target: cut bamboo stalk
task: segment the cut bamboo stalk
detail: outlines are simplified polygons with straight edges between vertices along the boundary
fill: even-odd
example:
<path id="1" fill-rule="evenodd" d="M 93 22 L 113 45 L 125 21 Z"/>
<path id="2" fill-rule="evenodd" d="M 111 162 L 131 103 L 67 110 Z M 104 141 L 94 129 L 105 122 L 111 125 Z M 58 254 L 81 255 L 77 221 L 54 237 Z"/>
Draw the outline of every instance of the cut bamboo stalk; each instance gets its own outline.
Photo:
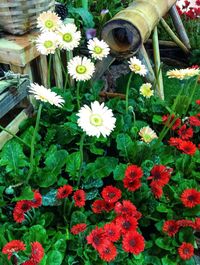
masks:
<path id="1" fill-rule="evenodd" d="M 19 127 L 20 123 L 28 118 L 28 116 L 25 111 L 26 110 L 21 111 L 19 115 L 5 128 L 13 134 L 15 135 L 19 130 Z M 12 138 L 14 137 L 10 134 L 4 131 L 3 130 L 0 134 L 0 150 L 1 150 L 3 146 L 4 146 L 6 142 Z"/>
<path id="2" fill-rule="evenodd" d="M 175 5 L 173 5 L 169 12 L 173 22 L 175 28 L 178 35 L 180 39 L 185 45 L 188 49 L 191 49 L 190 41 L 186 32 L 185 28 L 183 24 L 180 16 Z"/>
<path id="3" fill-rule="evenodd" d="M 159 46 L 158 35 L 157 27 L 156 26 L 153 32 L 153 44 L 154 60 L 156 76 L 158 88 L 156 91 L 157 95 L 162 99 L 164 100 L 164 90 L 163 81 L 161 65 L 160 56 Z"/>
<path id="4" fill-rule="evenodd" d="M 61 63 L 58 56 L 61 56 L 59 55 L 56 53 L 55 52 L 53 59 L 53 66 L 55 78 L 56 86 L 59 88 L 63 88 L 63 79 L 62 70 Z"/>
<path id="5" fill-rule="evenodd" d="M 185 45 L 175 34 L 171 29 L 164 19 L 162 17 L 160 21 L 161 23 L 161 24 L 165 30 L 176 44 L 186 53 L 189 53 L 189 50 Z"/>
<path id="6" fill-rule="evenodd" d="M 96 66 L 96 70 L 93 76 L 92 81 L 94 82 L 101 78 L 101 77 L 110 66 L 115 60 L 115 58 L 110 55 L 109 54 L 106 58 L 101 61 L 97 62 Z"/>

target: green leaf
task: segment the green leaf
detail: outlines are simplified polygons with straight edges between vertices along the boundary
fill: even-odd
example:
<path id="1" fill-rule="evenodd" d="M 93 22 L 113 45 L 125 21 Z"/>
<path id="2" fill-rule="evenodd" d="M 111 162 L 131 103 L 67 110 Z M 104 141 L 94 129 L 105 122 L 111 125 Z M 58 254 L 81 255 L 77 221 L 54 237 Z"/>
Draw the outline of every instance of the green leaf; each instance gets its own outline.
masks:
<path id="1" fill-rule="evenodd" d="M 24 141 L 25 142 L 28 144 L 32 143 L 31 142 L 32 136 L 33 136 L 34 128 L 35 127 L 31 126 L 30 127 L 26 129 L 26 131 L 22 134 L 22 138 Z M 40 141 L 41 137 L 37 132 L 35 140 L 36 142 Z"/>
<path id="2" fill-rule="evenodd" d="M 75 211 L 72 213 L 70 226 L 77 225 L 75 224 L 82 223 L 86 223 L 87 218 L 85 214 L 80 211 Z"/>
<path id="3" fill-rule="evenodd" d="M 162 265 L 177 265 L 177 262 L 176 261 L 172 261 L 171 259 L 166 256 L 167 257 L 163 257 L 162 260 Z"/>
<path id="4" fill-rule="evenodd" d="M 95 24 L 94 25 L 93 16 L 90 12 L 83 8 L 76 8 L 70 7 L 69 10 L 69 12 L 73 14 L 74 16 L 74 14 L 78 14 L 82 19 L 85 27 L 88 28 L 93 28 Z"/>
<path id="5" fill-rule="evenodd" d="M 81 159 L 80 152 L 75 152 L 67 156 L 66 161 L 66 172 L 68 172 L 71 177 L 77 177 L 79 173 L 79 171 L 81 164 Z"/>
<path id="6" fill-rule="evenodd" d="M 164 204 L 160 203 L 159 204 L 156 208 L 156 209 L 158 212 L 167 213 L 169 210 Z"/>
<path id="7" fill-rule="evenodd" d="M 104 149 L 100 148 L 97 148 L 93 143 L 90 147 L 90 152 L 97 155 L 103 155 L 104 153 Z"/>
<path id="8" fill-rule="evenodd" d="M 134 142 L 133 144 L 132 140 L 129 135 L 125 134 L 119 134 L 116 139 L 117 143 L 117 149 L 120 150 L 120 155 L 123 156 L 129 160 L 130 155 L 131 153 L 134 149 Z"/>
<path id="9" fill-rule="evenodd" d="M 62 201 L 57 199 L 57 190 L 51 189 L 53 190 L 51 190 L 46 194 L 42 196 L 42 205 L 45 206 L 57 206 L 62 204 Z"/>
<path id="10" fill-rule="evenodd" d="M 101 178 L 108 177 L 115 169 L 117 165 L 118 161 L 118 159 L 113 157 L 110 157 L 106 156 L 108 157 L 103 157 L 97 158 L 95 162 L 87 164 L 87 165 L 84 171 L 83 170 L 83 175 L 86 179 L 95 178 Z"/>
<path id="11" fill-rule="evenodd" d="M 0 166 L 6 166 L 6 169 L 7 173 L 12 172 L 12 174 L 16 175 L 19 173 L 19 169 L 28 165 L 28 163 L 25 155 L 24 155 L 22 146 L 17 142 L 14 140 L 10 140 L 12 141 L 7 142 L 4 146 L 1 153 Z"/>
<path id="12" fill-rule="evenodd" d="M 34 197 L 34 193 L 31 188 L 30 186 L 26 187 L 22 190 L 22 192 L 20 196 L 13 199 L 12 202 L 23 200 L 32 200 Z"/>
<path id="13" fill-rule="evenodd" d="M 57 181 L 57 177 L 61 172 L 62 168 L 65 164 L 66 163 L 66 159 L 68 155 L 67 151 L 63 150 L 58 150 L 60 151 L 56 151 L 48 156 L 45 161 L 46 168 L 40 170 L 37 177 L 36 176 L 36 181 L 37 181 L 40 187 L 48 187 L 52 185 Z"/>
<path id="14" fill-rule="evenodd" d="M 37 241 L 41 243 L 42 245 L 45 244 L 46 240 L 47 240 L 47 236 L 46 231 L 41 225 L 35 225 L 31 227 L 30 227 L 25 234 L 24 233 L 23 240 L 27 243 L 25 244 L 30 245 L 31 242 L 33 242 Z"/>
<path id="15" fill-rule="evenodd" d="M 84 189 L 99 188 L 103 186 L 103 181 L 100 179 L 95 179 L 91 178 L 87 180 L 87 181 L 83 183 L 83 187 Z"/>
<path id="16" fill-rule="evenodd" d="M 99 189 L 94 189 L 88 192 L 87 193 L 86 200 L 92 200 L 97 197 L 98 193 L 99 193 L 98 190 Z"/>
<path id="17" fill-rule="evenodd" d="M 171 246 L 172 240 L 173 239 L 165 238 L 157 238 L 155 241 L 156 245 L 161 248 L 167 250 L 172 250 L 173 247 Z"/>
<path id="18" fill-rule="evenodd" d="M 48 254 L 46 264 L 51 265 L 61 265 L 62 263 L 62 259 L 63 261 L 62 255 L 59 251 L 55 250 L 53 250 L 49 252 L 48 251 L 47 256 Z"/>
<path id="19" fill-rule="evenodd" d="M 162 122 L 162 116 L 158 115 L 153 115 L 153 117 L 152 122 L 157 124 L 161 124 Z"/>
<path id="20" fill-rule="evenodd" d="M 153 265 L 162 265 L 160 259 L 158 257 L 154 256 L 152 256 L 146 255 L 145 258 L 145 260 L 144 264 Z"/>
<path id="21" fill-rule="evenodd" d="M 114 171 L 114 179 L 117 180 L 122 180 L 124 178 L 126 167 L 127 169 L 127 165 L 125 164 L 123 164 L 119 163 L 121 164 L 117 165 Z"/>

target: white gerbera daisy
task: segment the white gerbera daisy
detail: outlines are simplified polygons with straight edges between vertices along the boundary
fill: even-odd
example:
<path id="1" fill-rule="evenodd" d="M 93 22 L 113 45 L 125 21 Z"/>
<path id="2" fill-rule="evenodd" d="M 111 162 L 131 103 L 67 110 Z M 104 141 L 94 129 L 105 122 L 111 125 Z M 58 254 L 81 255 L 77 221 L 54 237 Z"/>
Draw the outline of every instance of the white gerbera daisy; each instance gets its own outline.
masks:
<path id="1" fill-rule="evenodd" d="M 149 143 L 154 139 L 158 138 L 154 130 L 153 130 L 148 126 L 141 128 L 139 132 L 140 137 L 141 135 L 141 140 L 147 143 Z"/>
<path id="2" fill-rule="evenodd" d="M 56 49 L 58 45 L 57 39 L 57 35 L 55 33 L 51 32 L 47 33 L 46 31 L 46 33 L 42 33 L 36 40 L 36 47 L 39 52 L 44 55 L 53 54 L 54 54 Z"/>
<path id="3" fill-rule="evenodd" d="M 41 29 L 43 31 L 51 32 L 54 31 L 59 28 L 62 23 L 61 19 L 60 18 L 56 13 L 49 11 L 39 14 L 41 15 L 37 18 L 37 27 Z"/>
<path id="4" fill-rule="evenodd" d="M 81 38 L 81 34 L 80 31 L 77 31 L 77 27 L 74 24 L 70 23 L 69 24 L 63 25 L 63 26 L 59 28 L 58 33 L 58 37 L 59 45 L 61 49 L 64 49 L 69 51 L 75 49 L 73 48 L 78 47 Z"/>
<path id="5" fill-rule="evenodd" d="M 49 104 L 54 105 L 61 108 L 64 103 L 65 102 L 63 98 L 59 95 L 49 89 L 39 85 L 35 83 L 32 83 L 30 87 L 30 88 L 29 92 L 34 95 L 34 97 L 38 100 L 42 100 L 40 101 L 51 103 Z"/>
<path id="6" fill-rule="evenodd" d="M 152 86 L 150 83 L 147 83 L 143 84 L 140 88 L 140 94 L 145 97 L 148 98 L 149 98 L 154 95 L 152 94 L 154 93 L 152 89 L 151 90 Z"/>
<path id="7" fill-rule="evenodd" d="M 198 68 L 188 68 L 184 69 L 179 69 L 169 70 L 167 73 L 168 78 L 176 78 L 181 80 L 191 78 L 191 77 L 200 75 L 200 69 Z"/>
<path id="8" fill-rule="evenodd" d="M 128 61 L 129 65 L 129 67 L 131 70 L 133 72 L 142 76 L 145 76 L 147 72 L 147 70 L 145 66 L 145 65 L 142 64 L 140 60 L 135 57 L 131 58 L 130 57 L 130 61 Z"/>
<path id="9" fill-rule="evenodd" d="M 91 38 L 88 42 L 88 46 L 87 46 L 89 50 L 89 53 L 91 53 L 92 58 L 101 60 L 109 54 L 110 50 L 109 45 L 108 47 L 107 43 L 102 40 L 100 40 L 96 38 L 92 39 Z"/>
<path id="10" fill-rule="evenodd" d="M 100 104 L 98 101 L 94 101 L 96 102 L 91 103 L 91 109 L 89 106 L 85 105 L 80 109 L 77 115 L 79 117 L 78 122 L 77 120 L 79 126 L 85 131 L 87 135 L 99 137 L 101 134 L 105 137 L 108 136 L 115 127 L 116 118 L 114 116 L 113 118 L 113 113 L 111 109 L 108 109 L 105 105 L 104 107 L 104 103 Z"/>
<path id="11" fill-rule="evenodd" d="M 72 78 L 77 80 L 78 81 L 85 81 L 91 79 L 92 76 L 95 70 L 95 67 L 93 62 L 89 59 L 85 57 L 75 56 L 77 57 L 75 57 L 69 61 L 68 66 L 68 71 L 70 75 Z"/>

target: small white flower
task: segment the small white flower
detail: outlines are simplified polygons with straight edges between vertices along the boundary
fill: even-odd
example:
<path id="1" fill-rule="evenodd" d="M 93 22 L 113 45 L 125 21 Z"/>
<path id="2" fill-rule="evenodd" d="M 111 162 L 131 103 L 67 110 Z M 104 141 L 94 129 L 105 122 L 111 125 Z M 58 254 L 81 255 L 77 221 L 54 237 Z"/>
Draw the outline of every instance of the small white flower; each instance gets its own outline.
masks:
<path id="1" fill-rule="evenodd" d="M 129 65 L 129 67 L 131 70 L 133 72 L 142 76 L 145 76 L 147 74 L 147 70 L 145 66 L 145 65 L 142 64 L 140 60 L 135 57 L 131 58 L 130 57 L 130 61 L 128 61 Z"/>
<path id="2" fill-rule="evenodd" d="M 74 49 L 74 48 L 78 47 L 81 38 L 81 34 L 80 31 L 77 31 L 77 27 L 74 24 L 70 23 L 65 25 L 64 25 L 58 29 L 58 39 L 59 45 L 61 49 L 64 49 L 69 51 Z"/>
<path id="3" fill-rule="evenodd" d="M 148 98 L 149 98 L 154 95 L 152 94 L 154 93 L 152 89 L 151 90 L 152 86 L 150 83 L 147 83 L 143 84 L 140 88 L 140 94 L 145 97 Z"/>
<path id="4" fill-rule="evenodd" d="M 109 45 L 108 47 L 107 43 L 102 40 L 100 40 L 96 38 L 92 39 L 91 38 L 88 42 L 88 46 L 87 46 L 89 50 L 89 53 L 91 53 L 92 58 L 101 60 L 106 57 L 107 57 L 108 53 L 109 55 L 110 50 Z"/>
<path id="5" fill-rule="evenodd" d="M 139 132 L 140 137 L 141 135 L 141 140 L 144 142 L 149 143 L 154 139 L 158 138 L 154 130 L 153 130 L 148 126 L 141 128 Z"/>
<path id="6" fill-rule="evenodd" d="M 91 109 L 89 106 L 85 105 L 80 109 L 77 115 L 79 117 L 78 122 L 77 120 L 79 126 L 85 131 L 87 135 L 99 137 L 101 134 L 105 137 L 108 136 L 115 127 L 116 118 L 114 116 L 113 118 L 113 113 L 111 109 L 108 109 L 105 105 L 104 107 L 104 103 L 100 104 L 98 101 L 94 101 L 96 102 L 91 103 Z"/>
<path id="7" fill-rule="evenodd" d="M 92 76 L 95 70 L 95 67 L 93 62 L 89 59 L 85 57 L 75 56 L 77 57 L 75 57 L 69 61 L 68 66 L 68 71 L 70 75 L 72 78 L 77 80 L 78 81 L 85 81 L 91 79 Z"/>
<path id="8" fill-rule="evenodd" d="M 46 31 L 46 33 L 42 33 L 36 40 L 36 47 L 39 52 L 44 55 L 53 54 L 54 54 L 56 49 L 58 45 L 57 39 L 57 35 L 55 33 L 51 32 L 47 33 Z"/>
<path id="9" fill-rule="evenodd" d="M 35 83 L 32 83 L 30 87 L 29 93 L 33 94 L 36 99 L 41 101 L 51 103 L 49 104 L 54 105 L 61 108 L 64 103 L 65 102 L 63 98 L 59 95 L 49 89 L 39 85 Z"/>
<path id="10" fill-rule="evenodd" d="M 41 15 L 37 18 L 37 27 L 41 29 L 43 31 L 51 32 L 54 31 L 59 28 L 62 23 L 61 19 L 59 17 L 56 13 L 49 11 L 39 14 Z"/>

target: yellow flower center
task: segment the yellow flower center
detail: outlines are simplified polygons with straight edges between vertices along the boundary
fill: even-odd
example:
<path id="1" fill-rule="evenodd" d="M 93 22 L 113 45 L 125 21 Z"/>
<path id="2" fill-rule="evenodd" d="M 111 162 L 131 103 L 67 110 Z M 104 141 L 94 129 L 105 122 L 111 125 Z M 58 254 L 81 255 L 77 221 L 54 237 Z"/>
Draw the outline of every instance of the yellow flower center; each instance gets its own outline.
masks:
<path id="1" fill-rule="evenodd" d="M 54 25 L 53 21 L 51 20 L 46 20 L 45 23 L 45 27 L 51 29 Z"/>
<path id="2" fill-rule="evenodd" d="M 100 115 L 96 114 L 92 114 L 90 117 L 90 122 L 92 125 L 98 127 L 96 126 L 101 126 L 103 124 L 103 120 Z"/>
<path id="3" fill-rule="evenodd" d="M 143 136 L 144 142 L 148 143 L 152 141 L 153 140 L 151 135 L 145 134 Z"/>
<path id="4" fill-rule="evenodd" d="M 48 48 L 53 47 L 53 42 L 49 40 L 45 41 L 44 44 L 45 48 Z"/>
<path id="5" fill-rule="evenodd" d="M 101 54 L 102 52 L 102 48 L 98 46 L 95 46 L 94 48 L 94 52 L 97 54 Z"/>
<path id="6" fill-rule="evenodd" d="M 69 33 L 65 33 L 63 36 L 63 40 L 66 42 L 71 42 L 72 40 L 72 35 Z"/>
<path id="7" fill-rule="evenodd" d="M 78 65 L 76 68 L 76 72 L 79 74 L 83 74 L 86 73 L 87 69 L 86 67 L 82 65 Z"/>
<path id="8" fill-rule="evenodd" d="M 133 67 L 135 71 L 140 71 L 141 69 L 141 68 L 138 64 L 134 64 Z"/>

